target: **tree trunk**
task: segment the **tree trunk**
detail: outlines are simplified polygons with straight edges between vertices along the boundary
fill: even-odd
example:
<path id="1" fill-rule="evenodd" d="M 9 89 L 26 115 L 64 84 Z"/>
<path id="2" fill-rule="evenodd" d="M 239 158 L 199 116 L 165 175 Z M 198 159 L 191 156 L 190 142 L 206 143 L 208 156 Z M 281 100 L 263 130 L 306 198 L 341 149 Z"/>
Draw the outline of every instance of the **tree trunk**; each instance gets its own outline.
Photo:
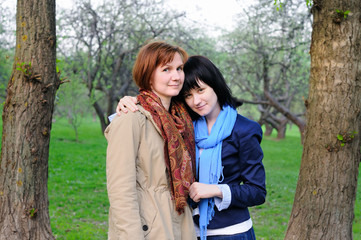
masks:
<path id="1" fill-rule="evenodd" d="M 269 101 L 271 105 L 272 106 L 284 116 L 288 119 L 293 123 L 298 126 L 300 133 L 301 137 L 301 141 L 303 144 L 304 136 L 304 129 L 305 131 L 306 124 L 303 119 L 294 114 L 290 112 L 290 110 L 281 104 L 271 95 L 269 91 L 264 91 L 264 93 L 266 97 Z"/>
<path id="2" fill-rule="evenodd" d="M 354 217 L 354 207 L 360 158 L 361 109 L 361 47 L 361 0 L 346 0 L 342 1 L 330 0 L 326 1 L 314 0 L 313 13 L 314 18 L 311 49 L 311 69 L 309 97 L 306 103 L 307 108 L 307 122 L 303 154 L 297 187 L 292 211 L 285 239 L 338 239 L 347 240 L 352 239 L 352 224 Z"/>
<path id="3" fill-rule="evenodd" d="M 286 132 L 288 120 L 287 118 L 284 118 L 282 121 L 281 120 L 277 130 L 277 139 L 284 139 L 286 135 Z"/>
<path id="4" fill-rule="evenodd" d="M 104 113 L 98 102 L 95 102 L 94 101 L 93 106 L 98 117 L 100 122 L 101 128 L 102 133 L 104 133 L 105 130 L 108 124 L 107 125 L 108 121 L 108 119 L 106 119 L 105 115 L 104 117 Z"/>
<path id="5" fill-rule="evenodd" d="M 272 132 L 273 132 L 273 128 L 270 124 L 266 123 L 265 124 L 265 130 L 264 135 L 267 136 L 271 136 Z"/>
<path id="6" fill-rule="evenodd" d="M 7 87 L 7 96 L 3 111 L 3 127 L 1 161 L 0 178 L 0 239 L 54 239 L 51 229 L 48 208 L 48 194 L 47 190 L 49 143 L 55 95 L 60 83 L 56 73 L 56 43 L 55 20 L 55 0 L 18 0 L 16 20 L 17 27 L 15 60 L 10 80 Z"/>

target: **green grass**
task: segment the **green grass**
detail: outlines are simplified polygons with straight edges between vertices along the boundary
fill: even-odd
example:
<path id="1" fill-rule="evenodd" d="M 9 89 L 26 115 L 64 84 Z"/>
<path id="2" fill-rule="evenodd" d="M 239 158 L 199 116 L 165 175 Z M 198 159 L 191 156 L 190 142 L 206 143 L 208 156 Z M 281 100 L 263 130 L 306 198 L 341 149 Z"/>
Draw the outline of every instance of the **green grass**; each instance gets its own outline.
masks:
<path id="1" fill-rule="evenodd" d="M 80 133 L 79 142 L 75 142 L 75 134 L 65 120 L 56 121 L 53 125 L 51 136 L 49 164 L 49 178 L 48 187 L 50 208 L 49 208 L 52 230 L 57 239 L 106 239 L 107 233 L 107 224 L 108 202 L 106 191 L 105 164 L 106 146 L 106 141 L 100 130 L 100 124 L 89 119 L 84 122 L 80 129 Z"/>
<path id="2" fill-rule="evenodd" d="M 261 145 L 264 152 L 264 157 L 263 161 L 266 171 L 266 179 L 267 195 L 265 204 L 256 207 L 250 208 L 251 215 L 254 223 L 255 232 L 258 239 L 283 239 L 291 211 L 298 177 L 298 172 L 302 154 L 302 146 L 300 142 L 300 138 L 298 132 L 298 128 L 291 131 L 288 131 L 286 139 L 276 141 L 275 136 L 264 136 L 264 138 Z"/>
<path id="3" fill-rule="evenodd" d="M 49 164 L 49 180 L 48 185 L 51 223 L 52 231 L 58 240 L 107 239 L 107 225 L 108 203 L 106 191 L 105 161 L 106 151 L 106 141 L 100 130 L 100 124 L 96 121 L 89 119 L 84 120 L 79 130 L 79 142 L 75 142 L 75 134 L 66 121 L 58 118 L 53 125 L 51 136 Z M 288 132 L 285 140 L 276 140 L 274 136 L 264 137 L 262 144 L 264 152 L 264 162 L 266 173 L 268 195 L 265 204 L 250 209 L 256 234 L 258 240 L 276 240 L 283 239 L 291 212 L 297 181 L 302 152 L 298 130 L 294 128 Z M 361 239 L 361 181 L 359 181 L 355 209 L 355 218 L 353 228 L 354 240 Z"/>

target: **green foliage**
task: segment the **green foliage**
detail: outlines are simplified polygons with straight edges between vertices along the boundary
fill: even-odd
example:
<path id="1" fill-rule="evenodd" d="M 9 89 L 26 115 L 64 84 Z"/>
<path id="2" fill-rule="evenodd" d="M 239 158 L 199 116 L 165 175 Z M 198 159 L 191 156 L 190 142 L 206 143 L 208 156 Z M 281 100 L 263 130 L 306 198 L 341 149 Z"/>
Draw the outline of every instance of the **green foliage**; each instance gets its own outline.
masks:
<path id="1" fill-rule="evenodd" d="M 2 49 L 0 47 L 0 102 L 1 104 L 4 100 L 6 95 L 6 88 L 8 81 L 9 81 L 12 69 L 12 60 L 13 52 L 10 51 L 12 50 Z"/>
<path id="2" fill-rule="evenodd" d="M 341 143 L 342 148 L 344 145 L 345 147 L 346 142 L 347 143 L 353 142 L 352 141 L 357 133 L 357 132 L 354 131 L 352 132 L 340 134 L 337 135 L 337 138 Z"/>
<path id="3" fill-rule="evenodd" d="M 30 218 L 34 218 L 36 215 L 38 211 L 38 209 L 32 208 L 28 210 L 28 215 Z"/>
<path id="4" fill-rule="evenodd" d="M 24 73 L 24 75 L 30 75 L 32 74 L 31 69 L 31 62 L 30 60 L 28 64 L 24 63 L 26 62 L 17 63 L 18 68 L 17 66 L 16 69 L 16 70 L 20 71 Z"/>
<path id="5" fill-rule="evenodd" d="M 342 16 L 343 16 L 343 17 L 345 20 L 348 16 L 350 12 L 349 10 L 344 11 L 337 9 L 336 8 L 335 12 Z"/>
<path id="6" fill-rule="evenodd" d="M 16 70 L 21 71 L 23 74 L 24 79 L 30 81 L 37 81 L 41 80 L 41 75 L 35 73 L 32 68 L 30 60 L 28 64 L 27 64 L 23 62 L 18 62 L 17 65 Z"/>
<path id="7" fill-rule="evenodd" d="M 277 12 L 278 11 L 282 10 L 282 1 L 280 0 L 274 0 L 274 4 L 276 8 Z M 306 3 L 307 7 L 311 7 L 313 4 L 313 0 L 306 0 Z"/>
<path id="8" fill-rule="evenodd" d="M 343 141 L 343 136 L 339 134 L 338 133 L 337 137 L 339 141 Z"/>
<path id="9" fill-rule="evenodd" d="M 88 93 L 86 88 L 77 74 L 72 73 L 71 71 L 68 71 L 65 73 L 70 80 L 61 85 L 57 93 L 55 107 L 55 117 L 59 116 L 67 118 L 70 125 L 74 131 L 75 135 L 76 141 L 78 141 L 78 129 L 82 122 L 83 117 L 88 116 L 93 112 L 91 109 L 89 98 L 87 94 Z M 68 70 L 72 68 L 72 62 L 68 63 L 59 59 L 57 61 L 57 71 L 59 76 L 61 72 L 59 69 L 66 69 Z"/>
<path id="10" fill-rule="evenodd" d="M 274 0 L 274 4 L 276 7 L 277 11 L 278 11 L 282 9 L 282 4 L 281 0 Z"/>

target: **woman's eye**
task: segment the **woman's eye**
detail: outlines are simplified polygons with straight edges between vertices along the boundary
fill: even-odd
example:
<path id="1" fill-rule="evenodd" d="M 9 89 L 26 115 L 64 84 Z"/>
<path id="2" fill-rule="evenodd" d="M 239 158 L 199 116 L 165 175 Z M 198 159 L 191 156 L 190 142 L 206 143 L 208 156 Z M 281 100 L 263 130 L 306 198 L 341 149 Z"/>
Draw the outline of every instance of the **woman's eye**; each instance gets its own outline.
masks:
<path id="1" fill-rule="evenodd" d="M 184 97 L 185 99 L 189 99 L 191 96 L 191 94 L 185 94 Z"/>
<path id="2" fill-rule="evenodd" d="M 200 91 L 200 93 L 204 91 L 204 89 L 203 88 L 199 88 L 198 91 L 199 93 Z"/>
<path id="3" fill-rule="evenodd" d="M 183 71 L 183 67 L 179 67 L 178 66 L 177 71 Z"/>

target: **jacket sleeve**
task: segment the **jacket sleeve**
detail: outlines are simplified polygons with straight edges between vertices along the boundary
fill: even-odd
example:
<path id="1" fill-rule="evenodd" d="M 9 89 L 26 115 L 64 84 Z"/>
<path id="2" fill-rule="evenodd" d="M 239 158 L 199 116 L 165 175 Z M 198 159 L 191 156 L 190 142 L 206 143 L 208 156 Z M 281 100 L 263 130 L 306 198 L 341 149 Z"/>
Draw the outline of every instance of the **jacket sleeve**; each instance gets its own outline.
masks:
<path id="1" fill-rule="evenodd" d="M 229 206 L 243 208 L 263 204 L 265 201 L 266 194 L 265 177 L 265 170 L 262 162 L 263 156 L 263 152 L 260 145 L 262 137 L 262 130 L 258 123 L 252 121 L 246 128 L 245 127 L 238 137 L 238 153 L 239 163 L 241 166 L 241 174 L 242 184 L 229 184 L 232 195 L 231 205 Z"/>
<path id="2" fill-rule="evenodd" d="M 105 131 L 105 135 L 108 142 L 106 164 L 107 186 L 108 196 L 110 205 L 109 214 L 109 223 L 114 229 L 118 239 L 144 239 L 139 211 L 138 199 L 136 187 L 136 165 L 138 152 L 138 148 L 140 143 L 141 123 L 140 113 L 128 113 L 115 118 Z"/>

